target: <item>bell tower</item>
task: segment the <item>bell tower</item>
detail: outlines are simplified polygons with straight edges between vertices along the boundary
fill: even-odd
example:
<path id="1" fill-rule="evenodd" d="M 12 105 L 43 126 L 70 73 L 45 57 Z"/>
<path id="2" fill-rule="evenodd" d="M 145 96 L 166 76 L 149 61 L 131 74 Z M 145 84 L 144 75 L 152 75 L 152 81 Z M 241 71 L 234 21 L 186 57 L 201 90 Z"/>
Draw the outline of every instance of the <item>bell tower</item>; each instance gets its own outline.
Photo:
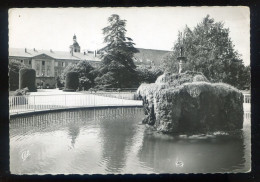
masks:
<path id="1" fill-rule="evenodd" d="M 74 33 L 73 39 L 73 43 L 70 47 L 70 51 L 73 56 L 73 52 L 80 52 L 80 47 L 77 41 L 77 38 L 75 34 Z"/>

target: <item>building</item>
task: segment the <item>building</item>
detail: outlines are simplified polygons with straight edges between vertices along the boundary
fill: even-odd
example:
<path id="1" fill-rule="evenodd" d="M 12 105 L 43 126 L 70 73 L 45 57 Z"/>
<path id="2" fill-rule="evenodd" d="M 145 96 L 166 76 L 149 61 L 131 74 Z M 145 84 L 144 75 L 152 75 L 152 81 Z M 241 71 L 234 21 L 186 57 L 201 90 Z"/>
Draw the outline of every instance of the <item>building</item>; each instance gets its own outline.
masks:
<path id="1" fill-rule="evenodd" d="M 69 51 L 56 51 L 51 49 L 49 50 L 42 50 L 23 48 L 25 49 L 17 48 L 9 48 L 9 60 L 15 60 L 24 63 L 27 67 L 32 68 L 36 70 L 36 83 L 38 87 L 43 81 L 44 87 L 54 88 L 56 83 L 55 78 L 62 73 L 66 66 L 73 63 L 77 63 L 82 60 L 88 61 L 93 67 L 97 67 L 101 64 L 101 60 L 99 56 L 98 51 L 81 51 L 81 48 L 77 41 L 76 34 L 73 37 L 73 44 L 69 46 Z M 143 66 L 160 65 L 162 58 L 166 55 L 171 51 L 154 50 L 150 49 L 139 49 L 140 52 L 135 54 L 134 57 L 135 64 L 138 66 L 143 65 Z"/>
<path id="2" fill-rule="evenodd" d="M 60 75 L 67 65 L 74 63 L 77 63 L 82 60 L 88 61 L 93 67 L 97 67 L 100 63 L 100 59 L 96 53 L 96 51 L 88 51 L 80 52 L 80 47 L 78 43 L 75 34 L 73 37 L 73 44 L 69 48 L 71 49 L 68 52 L 64 51 L 45 50 L 30 49 L 24 48 L 25 49 L 15 48 L 9 48 L 9 60 L 15 60 L 24 63 L 27 67 L 32 68 L 36 70 L 36 82 L 38 87 L 43 81 L 44 86 L 47 87 L 54 88 L 56 83 L 55 78 Z"/>

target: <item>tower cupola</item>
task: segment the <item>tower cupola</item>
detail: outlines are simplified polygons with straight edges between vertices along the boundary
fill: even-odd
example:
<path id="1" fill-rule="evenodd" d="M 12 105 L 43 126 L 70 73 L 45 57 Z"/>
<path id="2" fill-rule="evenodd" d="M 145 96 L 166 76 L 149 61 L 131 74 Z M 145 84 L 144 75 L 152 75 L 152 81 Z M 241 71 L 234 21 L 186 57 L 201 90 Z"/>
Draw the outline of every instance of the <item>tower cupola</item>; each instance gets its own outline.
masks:
<path id="1" fill-rule="evenodd" d="M 77 38 L 75 34 L 74 33 L 73 39 L 73 43 L 70 47 L 70 51 L 73 56 L 73 52 L 80 52 L 80 47 L 77 41 Z"/>

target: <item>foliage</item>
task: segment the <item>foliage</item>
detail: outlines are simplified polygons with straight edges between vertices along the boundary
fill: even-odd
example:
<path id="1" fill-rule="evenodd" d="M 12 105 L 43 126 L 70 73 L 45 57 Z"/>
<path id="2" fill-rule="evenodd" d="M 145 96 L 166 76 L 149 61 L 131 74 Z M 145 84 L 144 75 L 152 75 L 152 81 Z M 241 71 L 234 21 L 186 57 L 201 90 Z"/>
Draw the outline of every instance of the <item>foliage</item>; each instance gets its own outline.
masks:
<path id="1" fill-rule="evenodd" d="M 64 85 L 61 81 L 61 80 L 60 76 L 57 76 L 56 79 L 56 87 L 59 88 L 64 87 Z"/>
<path id="2" fill-rule="evenodd" d="M 33 69 L 26 68 L 22 68 L 21 70 L 20 68 L 19 75 L 19 89 L 24 89 L 22 88 L 28 87 L 29 91 L 32 92 L 37 91 L 36 88 L 35 84 L 36 76 L 36 71 Z"/>
<path id="3" fill-rule="evenodd" d="M 25 96 L 29 90 L 27 87 L 22 89 L 18 89 L 14 92 L 14 96 L 20 96 L 18 97 L 12 97 L 11 103 L 13 104 L 11 105 L 24 105 L 28 103 L 28 101 L 26 97 Z"/>
<path id="4" fill-rule="evenodd" d="M 183 41 L 181 41 L 181 36 L 180 32 L 178 36 L 180 41 L 175 43 L 173 49 L 173 53 L 169 56 L 165 58 L 164 62 L 164 66 L 167 71 L 174 72 L 178 72 L 178 64 L 177 57 L 180 56 L 180 49 L 181 45 L 180 42 L 182 43 L 184 50 L 184 55 L 187 59 L 187 63 L 185 64 L 184 71 L 189 70 L 201 72 L 212 82 L 224 82 L 235 86 L 240 89 L 243 89 L 249 85 L 250 85 L 250 72 L 249 68 L 245 67 L 241 58 L 239 54 L 234 50 L 234 46 L 229 36 L 229 29 L 224 27 L 224 23 L 220 22 L 215 22 L 208 14 L 192 31 L 187 25 L 184 30 L 184 34 Z"/>
<path id="5" fill-rule="evenodd" d="M 154 67 L 153 67 L 149 69 L 144 67 L 139 67 L 135 70 L 137 70 L 137 73 L 140 85 L 142 83 L 154 83 L 158 77 L 159 76 L 163 74 L 163 72 L 160 68 Z"/>
<path id="6" fill-rule="evenodd" d="M 10 60 L 9 63 L 9 87 L 10 91 L 11 91 L 15 90 L 19 88 L 19 70 L 23 68 L 27 68 L 26 65 L 18 61 L 14 60 Z"/>
<path id="7" fill-rule="evenodd" d="M 22 89 L 17 89 L 14 94 L 14 96 L 19 96 L 26 95 L 29 90 L 27 87 Z"/>
<path id="8" fill-rule="evenodd" d="M 68 72 L 66 76 L 65 88 L 65 92 L 67 90 L 76 91 L 78 89 L 79 85 L 79 73 L 77 72 Z"/>
<path id="9" fill-rule="evenodd" d="M 200 72 L 188 71 L 187 71 L 183 73 L 176 73 L 170 74 L 172 73 L 166 73 L 158 78 L 155 83 L 166 84 L 167 84 L 172 87 L 175 87 L 185 83 L 196 81 L 201 81 L 208 82 L 207 78 Z M 200 77 L 200 79 L 197 78 Z"/>
<path id="10" fill-rule="evenodd" d="M 107 45 L 100 50 L 101 54 L 102 63 L 100 69 L 99 67 L 99 72 L 98 76 L 95 80 L 98 85 L 102 85 L 105 87 L 117 87 L 115 88 L 131 87 L 137 83 L 136 73 L 135 69 L 136 67 L 133 61 L 133 55 L 139 51 L 134 47 L 135 44 L 133 43 L 131 38 L 125 36 L 126 32 L 125 25 L 126 27 L 126 20 L 121 20 L 119 16 L 113 13 L 108 19 L 109 25 L 103 29 L 104 38 L 104 42 Z"/>
<path id="11" fill-rule="evenodd" d="M 79 77 L 79 86 L 80 90 L 82 89 L 86 90 L 90 88 L 94 85 L 94 80 L 96 76 L 96 74 L 98 73 L 94 72 L 94 68 L 90 65 L 88 61 L 83 60 L 75 64 L 71 64 L 66 67 L 63 72 L 61 76 L 61 80 L 65 81 L 67 73 L 72 72 L 77 72 Z"/>

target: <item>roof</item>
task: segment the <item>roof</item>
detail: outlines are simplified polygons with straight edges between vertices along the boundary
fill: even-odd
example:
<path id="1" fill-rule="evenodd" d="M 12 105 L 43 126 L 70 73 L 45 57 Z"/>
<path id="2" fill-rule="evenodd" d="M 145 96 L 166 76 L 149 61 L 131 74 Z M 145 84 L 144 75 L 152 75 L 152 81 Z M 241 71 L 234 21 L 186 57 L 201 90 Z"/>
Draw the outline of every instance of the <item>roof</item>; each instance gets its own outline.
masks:
<path id="1" fill-rule="evenodd" d="M 147 63 L 145 64 L 150 64 L 152 62 L 156 65 L 160 65 L 164 57 L 171 53 L 171 51 L 161 50 L 149 49 L 137 48 L 139 51 L 139 53 L 136 53 L 134 56 L 137 62 L 142 62 L 143 64 Z"/>
<path id="2" fill-rule="evenodd" d="M 51 57 L 55 59 L 70 60 L 80 60 L 97 61 L 101 61 L 100 57 L 97 55 L 95 58 L 94 53 L 94 52 L 89 51 L 85 54 L 82 52 L 73 52 L 73 57 L 69 51 L 42 50 L 26 49 L 26 53 L 24 48 L 9 48 L 9 56 L 12 57 L 17 57 L 32 58 L 39 55 L 44 54 Z M 134 55 L 135 59 L 136 62 L 140 62 L 142 64 L 151 64 L 152 61 L 155 65 L 160 65 L 162 60 L 166 55 L 170 54 L 171 51 L 150 49 L 136 48 L 140 51 Z"/>
<path id="3" fill-rule="evenodd" d="M 25 49 L 19 48 L 9 48 L 9 56 L 12 57 L 17 57 L 32 58 L 39 55 L 44 54 L 51 57 L 55 59 L 72 60 L 83 60 L 96 61 L 100 61 L 100 59 L 97 55 L 95 58 L 94 53 L 87 52 L 86 54 L 78 52 L 73 52 L 73 56 L 68 50 L 67 52 L 65 51 L 42 50 L 26 49 L 26 51 L 25 53 Z"/>
<path id="4" fill-rule="evenodd" d="M 74 42 L 73 45 L 74 46 L 79 47 L 79 46 L 78 42 Z"/>

